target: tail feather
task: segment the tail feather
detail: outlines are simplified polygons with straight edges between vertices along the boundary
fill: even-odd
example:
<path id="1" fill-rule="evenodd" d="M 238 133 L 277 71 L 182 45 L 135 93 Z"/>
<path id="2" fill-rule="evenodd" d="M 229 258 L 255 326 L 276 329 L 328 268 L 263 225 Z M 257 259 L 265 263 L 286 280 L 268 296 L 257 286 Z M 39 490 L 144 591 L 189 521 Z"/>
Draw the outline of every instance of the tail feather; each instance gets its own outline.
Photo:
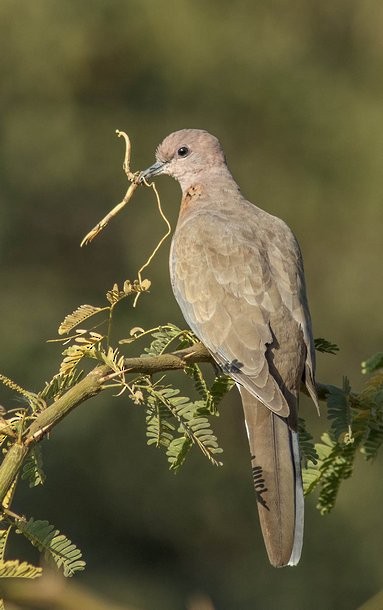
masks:
<path id="1" fill-rule="evenodd" d="M 289 566 L 293 566 L 297 565 L 300 559 L 303 545 L 304 521 L 304 501 L 303 486 L 301 470 L 301 462 L 299 444 L 298 433 L 294 431 L 290 430 L 291 443 L 291 447 L 294 464 L 295 484 L 295 518 L 294 541 L 292 552 L 288 564 Z"/>
<path id="2" fill-rule="evenodd" d="M 303 540 L 304 507 L 299 448 L 297 433 L 290 427 L 286 418 L 280 417 L 272 412 L 247 391 L 240 387 L 251 454 L 255 489 L 257 496 L 259 517 L 264 540 L 270 563 L 276 567 L 298 564 L 300 558 Z"/>

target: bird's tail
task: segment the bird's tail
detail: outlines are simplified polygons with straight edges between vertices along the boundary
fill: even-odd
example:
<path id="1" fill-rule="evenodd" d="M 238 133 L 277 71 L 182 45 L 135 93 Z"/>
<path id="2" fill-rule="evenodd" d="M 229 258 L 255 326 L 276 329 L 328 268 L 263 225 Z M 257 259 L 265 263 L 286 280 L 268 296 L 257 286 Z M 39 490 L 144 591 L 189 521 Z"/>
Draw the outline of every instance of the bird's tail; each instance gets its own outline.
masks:
<path id="1" fill-rule="evenodd" d="M 289 425 L 287 419 L 280 417 L 268 409 L 246 390 L 240 388 L 252 460 L 253 475 L 261 527 L 266 548 L 271 564 L 276 567 L 295 565 L 299 562 L 303 540 L 304 506 L 298 435 Z"/>

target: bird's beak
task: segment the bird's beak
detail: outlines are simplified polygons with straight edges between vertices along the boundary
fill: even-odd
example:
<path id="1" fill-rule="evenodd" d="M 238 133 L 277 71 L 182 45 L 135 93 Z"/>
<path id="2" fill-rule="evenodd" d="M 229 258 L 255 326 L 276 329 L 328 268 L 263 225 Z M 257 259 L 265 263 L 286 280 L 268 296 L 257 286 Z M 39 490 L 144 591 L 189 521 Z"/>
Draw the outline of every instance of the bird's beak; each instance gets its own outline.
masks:
<path id="1" fill-rule="evenodd" d="M 141 172 L 140 177 L 140 181 L 141 183 L 144 179 L 146 180 L 162 173 L 163 173 L 164 167 L 167 163 L 162 161 L 157 161 L 151 166 L 145 170 Z"/>

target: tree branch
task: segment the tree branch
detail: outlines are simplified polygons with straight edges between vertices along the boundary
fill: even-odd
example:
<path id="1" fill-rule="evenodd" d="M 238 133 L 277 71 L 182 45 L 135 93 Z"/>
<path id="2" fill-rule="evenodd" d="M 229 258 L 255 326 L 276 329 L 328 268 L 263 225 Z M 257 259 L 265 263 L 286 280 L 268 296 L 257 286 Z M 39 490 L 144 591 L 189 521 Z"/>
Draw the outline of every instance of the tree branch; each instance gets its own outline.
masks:
<path id="1" fill-rule="evenodd" d="M 0 503 L 2 503 L 11 484 L 21 467 L 30 447 L 41 440 L 44 434 L 48 432 L 75 408 L 84 402 L 96 395 L 105 388 L 105 383 L 111 370 L 106 364 L 95 368 L 73 387 L 44 410 L 40 412 L 27 431 L 24 443 L 16 442 L 7 453 L 0 467 Z M 192 347 L 158 356 L 144 356 L 125 359 L 124 364 L 125 371 L 130 374 L 153 374 L 171 370 L 180 370 L 191 364 L 205 362 L 214 362 L 213 358 L 202 343 L 196 343 Z M 318 399 L 325 400 L 329 391 L 328 386 L 321 384 L 317 384 Z M 306 389 L 302 386 L 301 390 L 307 394 Z"/>

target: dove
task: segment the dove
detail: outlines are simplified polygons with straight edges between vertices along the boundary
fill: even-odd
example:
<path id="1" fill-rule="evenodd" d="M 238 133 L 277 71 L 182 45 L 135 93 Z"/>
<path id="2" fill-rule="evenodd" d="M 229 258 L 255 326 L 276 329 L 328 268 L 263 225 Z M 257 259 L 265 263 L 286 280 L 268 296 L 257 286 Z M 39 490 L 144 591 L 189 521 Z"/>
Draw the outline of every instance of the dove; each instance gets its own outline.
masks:
<path id="1" fill-rule="evenodd" d="M 305 384 L 309 394 L 318 408 L 315 381 L 315 355 L 301 252 L 296 239 L 286 223 L 246 200 L 228 168 L 220 142 L 216 137 L 202 129 L 182 129 L 167 136 L 156 150 L 156 162 L 141 174 L 141 181 L 167 174 L 179 182 L 182 192 L 179 215 L 170 250 L 170 273 L 173 292 L 188 325 L 209 351 L 219 367 L 236 382 L 241 396 L 250 451 L 254 483 L 261 528 L 270 563 L 276 567 L 298 564 L 301 555 L 304 523 L 304 504 L 298 432 L 298 403 L 301 384 Z"/>

